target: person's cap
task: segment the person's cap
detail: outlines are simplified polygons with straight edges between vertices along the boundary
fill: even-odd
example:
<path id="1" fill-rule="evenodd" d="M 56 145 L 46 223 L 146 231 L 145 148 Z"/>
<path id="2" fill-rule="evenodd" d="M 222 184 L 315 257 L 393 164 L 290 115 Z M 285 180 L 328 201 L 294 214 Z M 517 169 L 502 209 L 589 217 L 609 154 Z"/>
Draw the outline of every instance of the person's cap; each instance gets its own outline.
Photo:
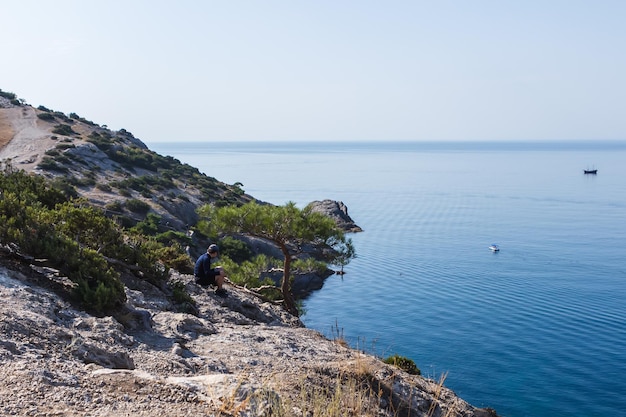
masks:
<path id="1" fill-rule="evenodd" d="M 211 244 L 208 248 L 207 252 L 212 253 L 219 252 L 219 249 L 217 245 L 215 244 Z"/>

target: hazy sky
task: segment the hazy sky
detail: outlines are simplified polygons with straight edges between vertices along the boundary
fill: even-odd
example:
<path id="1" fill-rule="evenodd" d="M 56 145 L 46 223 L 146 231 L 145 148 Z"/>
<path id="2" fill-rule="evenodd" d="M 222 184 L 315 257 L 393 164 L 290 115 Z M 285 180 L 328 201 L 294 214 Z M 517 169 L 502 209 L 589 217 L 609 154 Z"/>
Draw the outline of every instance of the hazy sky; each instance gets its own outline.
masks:
<path id="1" fill-rule="evenodd" d="M 30 104 L 77 115 L 114 129 L 125 128 L 147 143 L 168 141 L 305 140 L 511 140 L 626 139 L 626 0 L 506 0 L 408 1 L 185 0 L 169 1 L 143 0 L 0 0 L 0 89 L 13 92 Z"/>

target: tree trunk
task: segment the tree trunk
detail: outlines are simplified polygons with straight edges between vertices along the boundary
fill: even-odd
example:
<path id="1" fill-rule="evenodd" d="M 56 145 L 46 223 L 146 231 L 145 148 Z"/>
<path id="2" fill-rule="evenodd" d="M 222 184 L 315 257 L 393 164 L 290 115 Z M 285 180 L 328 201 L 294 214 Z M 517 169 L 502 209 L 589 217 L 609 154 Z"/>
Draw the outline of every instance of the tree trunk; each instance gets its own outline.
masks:
<path id="1" fill-rule="evenodd" d="M 284 256 L 284 265 L 283 272 L 284 270 L 281 286 L 281 290 L 283 297 L 284 309 L 298 318 L 299 314 L 291 289 L 290 272 L 291 256 L 287 248 L 283 243 L 280 246 Z"/>

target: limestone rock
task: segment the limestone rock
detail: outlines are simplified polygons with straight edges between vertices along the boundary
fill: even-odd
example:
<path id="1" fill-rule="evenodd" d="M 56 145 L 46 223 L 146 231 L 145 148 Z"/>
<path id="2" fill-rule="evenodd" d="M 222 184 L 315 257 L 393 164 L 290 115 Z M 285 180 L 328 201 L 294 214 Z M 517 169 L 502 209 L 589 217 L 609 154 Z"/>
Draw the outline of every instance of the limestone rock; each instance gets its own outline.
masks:
<path id="1" fill-rule="evenodd" d="M 344 202 L 327 199 L 320 201 L 314 201 L 309 204 L 314 212 L 319 212 L 326 215 L 334 220 L 339 228 L 346 232 L 362 232 L 362 230 L 352 219 L 348 214 L 348 209 Z"/>
<path id="2" fill-rule="evenodd" d="M 219 298 L 212 290 L 196 286 L 192 276 L 171 272 L 170 282 L 182 282 L 196 304 L 196 315 L 174 311 L 165 289 L 127 279 L 126 284 L 133 287 L 127 306 L 113 316 L 95 317 L 74 308 L 68 301 L 41 285 L 42 277 L 15 272 L 0 266 L 0 378 L 0 415 L 48 415 L 109 417 L 128 415 L 136 416 L 231 415 L 247 416 L 270 415 L 300 416 L 299 410 L 311 410 L 315 405 L 302 398 L 303 391 L 310 395 L 310 401 L 319 403 L 327 395 L 329 406 L 339 393 L 345 396 L 343 404 L 353 404 L 361 415 L 392 416 L 401 415 L 421 417 L 431 416 L 496 417 L 494 410 L 475 408 L 435 381 L 404 373 L 373 356 L 350 348 L 340 340 L 331 340 L 319 333 L 303 326 L 299 319 L 290 315 L 277 305 L 263 301 L 245 289 L 227 284 L 228 298 Z M 141 286 L 142 297 L 136 293 Z"/>

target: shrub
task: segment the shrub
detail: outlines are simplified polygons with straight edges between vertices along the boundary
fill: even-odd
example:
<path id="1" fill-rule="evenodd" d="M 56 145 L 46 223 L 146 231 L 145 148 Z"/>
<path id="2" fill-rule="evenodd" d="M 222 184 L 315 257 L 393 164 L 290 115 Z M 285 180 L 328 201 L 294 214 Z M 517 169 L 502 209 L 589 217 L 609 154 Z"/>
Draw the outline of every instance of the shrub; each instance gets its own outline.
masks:
<path id="1" fill-rule="evenodd" d="M 161 260 L 168 257 L 163 254 L 164 247 L 153 238 L 138 234 L 132 234 L 125 237 L 125 245 L 120 248 L 120 252 L 117 256 L 118 259 L 122 259 L 129 264 L 138 266 L 142 270 L 144 279 L 150 282 L 158 285 L 166 279 L 168 275 L 168 270 L 166 264 Z"/>
<path id="2" fill-rule="evenodd" d="M 69 165 L 71 162 L 70 158 L 64 154 L 59 154 L 55 156 L 54 157 L 55 162 L 62 164 Z"/>
<path id="3" fill-rule="evenodd" d="M 137 167 L 156 172 L 160 165 L 160 161 L 152 152 L 140 148 L 128 146 L 122 149 L 114 148 L 110 148 L 105 151 L 110 158 L 121 165 L 130 170 L 134 170 L 135 167 Z"/>
<path id="4" fill-rule="evenodd" d="M 150 209 L 150 205 L 147 203 L 143 201 L 136 199 L 130 199 L 126 201 L 125 205 L 127 209 L 135 213 L 144 214 L 146 214 Z"/>
<path id="5" fill-rule="evenodd" d="M 52 133 L 58 134 L 66 136 L 70 136 L 78 133 L 74 131 L 71 126 L 64 124 L 57 124 L 52 131 Z"/>
<path id="6" fill-rule="evenodd" d="M 111 148 L 112 144 L 110 138 L 102 136 L 102 135 L 94 131 L 88 136 L 87 141 L 95 145 L 99 149 L 104 152 L 106 152 Z"/>
<path id="7" fill-rule="evenodd" d="M 139 222 L 133 227 L 132 226 L 131 231 L 140 233 L 149 236 L 153 236 L 157 234 L 159 225 L 161 220 L 160 216 L 154 213 L 148 213 L 145 219 Z"/>
<path id="8" fill-rule="evenodd" d="M 17 99 L 17 98 L 16 94 L 9 92 L 2 91 L 0 88 L 0 96 L 6 98 L 10 100 L 13 100 Z"/>
<path id="9" fill-rule="evenodd" d="M 395 355 L 388 357 L 384 361 L 385 363 L 393 365 L 405 371 L 410 374 L 415 375 L 421 375 L 421 372 L 412 359 L 402 356 L 395 354 Z"/>
<path id="10" fill-rule="evenodd" d="M 45 121 L 51 121 L 55 120 L 55 117 L 50 113 L 41 113 L 37 115 L 38 118 Z"/>
<path id="11" fill-rule="evenodd" d="M 19 247 L 21 252 L 35 257 L 48 259 L 49 265 L 58 269 L 76 284 L 71 292 L 85 308 L 98 313 L 105 313 L 125 302 L 124 287 L 108 259 L 116 259 L 127 264 L 139 267 L 141 277 L 155 283 L 162 282 L 167 276 L 168 268 L 176 266 L 188 272 L 191 267 L 190 259 L 178 245 L 165 246 L 153 239 L 140 235 L 129 235 L 116 223 L 124 219 L 109 220 L 99 209 L 90 206 L 80 200 L 69 201 L 65 192 L 54 187 L 42 177 L 27 174 L 8 167 L 0 175 L 0 189 L 2 193 L 0 200 L 0 244 L 13 243 Z"/>
<path id="12" fill-rule="evenodd" d="M 250 249 L 246 243 L 240 240 L 227 236 L 219 242 L 220 253 L 227 256 L 235 262 L 238 263 L 251 260 L 253 257 L 253 253 Z"/>
<path id="13" fill-rule="evenodd" d="M 162 246 L 162 248 L 158 250 L 159 259 L 167 268 L 171 268 L 186 274 L 193 274 L 193 269 L 194 265 L 191 259 L 187 254 L 183 252 L 179 244 L 174 244 L 170 246 Z"/>
<path id="14" fill-rule="evenodd" d="M 192 298 L 186 290 L 184 282 L 179 281 L 175 281 L 170 284 L 172 291 L 172 297 L 175 303 L 182 305 L 190 304 L 191 306 L 195 306 L 196 304 L 195 300 Z"/>
<path id="15" fill-rule="evenodd" d="M 76 148 L 76 146 L 72 143 L 60 143 L 56 145 L 55 149 L 63 150 Z"/>
<path id="16" fill-rule="evenodd" d="M 68 182 L 69 182 L 73 185 L 79 187 L 92 187 L 92 186 L 96 185 L 96 183 L 95 179 L 85 176 L 87 177 L 80 178 L 76 177 L 72 177 L 68 178 Z"/>
<path id="17" fill-rule="evenodd" d="M 109 184 L 103 183 L 100 183 L 96 184 L 96 189 L 97 189 L 104 192 L 111 192 L 112 190 L 111 186 Z"/>
<path id="18" fill-rule="evenodd" d="M 49 156 L 45 156 L 42 160 L 38 165 L 39 168 L 42 169 L 51 171 L 55 171 L 64 173 L 69 172 L 67 168 L 60 165 L 52 158 Z"/>
<path id="19" fill-rule="evenodd" d="M 120 235 L 114 233 L 115 229 L 113 223 L 93 209 L 77 207 L 66 201 L 63 192 L 54 189 L 40 177 L 31 176 L 19 171 L 0 174 L 0 187 L 3 191 L 3 197 L 0 201 L 0 242 L 10 242 L 18 245 L 21 251 L 35 257 L 49 259 L 52 265 L 77 284 L 73 292 L 85 306 L 99 313 L 114 307 L 125 301 L 125 294 L 123 286 L 116 272 L 111 269 L 104 257 L 107 239 L 113 241 L 109 246 L 114 249 L 121 241 Z M 93 249 L 103 250 L 102 254 Z"/>
<path id="20" fill-rule="evenodd" d="M 98 313 L 102 313 L 118 306 L 124 303 L 126 299 L 124 290 L 124 286 L 119 279 L 119 275 L 111 268 L 108 265 L 105 259 L 95 251 L 90 249 L 85 249 L 78 251 L 79 255 L 70 259 L 70 261 L 74 261 L 78 264 L 69 264 L 74 270 L 71 277 L 78 285 L 74 288 L 74 293 L 86 308 L 90 309 Z"/>
<path id="21" fill-rule="evenodd" d="M 123 211 L 123 204 L 119 201 L 114 201 L 110 203 L 108 203 L 105 207 L 105 209 L 108 210 L 115 212 L 120 213 Z"/>
<path id="22" fill-rule="evenodd" d="M 66 200 L 74 199 L 79 197 L 79 194 L 73 185 L 63 179 L 59 177 L 55 179 L 50 182 L 51 186 L 56 190 L 61 192 L 64 196 Z"/>

